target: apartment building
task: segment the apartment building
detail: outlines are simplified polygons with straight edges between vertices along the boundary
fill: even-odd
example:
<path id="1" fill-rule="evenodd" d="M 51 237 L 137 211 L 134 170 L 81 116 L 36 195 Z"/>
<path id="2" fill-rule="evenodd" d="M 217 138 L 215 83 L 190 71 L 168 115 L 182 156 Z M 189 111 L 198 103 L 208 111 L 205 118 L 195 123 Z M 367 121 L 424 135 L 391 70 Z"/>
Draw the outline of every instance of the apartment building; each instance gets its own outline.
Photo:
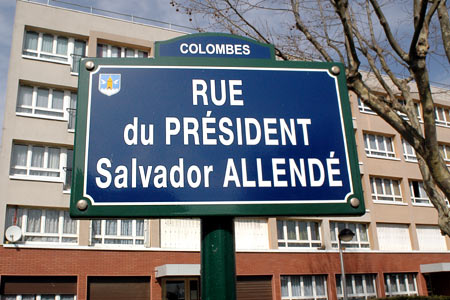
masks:
<path id="1" fill-rule="evenodd" d="M 1 299 L 91 299 L 171 299 L 200 300 L 200 219 L 137 219 L 73 220 L 68 214 L 77 94 L 79 57 L 152 57 L 154 42 L 170 39 L 185 33 L 177 31 L 29 1 L 18 0 L 12 38 L 0 159 L 0 285 Z M 357 299 L 408 294 L 450 294 L 450 239 L 441 235 L 437 225 L 437 214 L 424 192 L 414 151 L 393 129 L 359 101 L 355 95 L 350 95 L 367 214 L 360 217 L 306 217 L 235 218 L 237 287 L 238 299 L 337 299 L 343 297 L 337 233 L 344 228 L 350 228 L 356 235 L 351 241 L 343 243 L 348 296 Z M 450 165 L 450 93 L 440 91 L 437 101 L 436 116 L 443 157 Z M 6 240 L 5 231 L 12 226 L 21 227 L 20 238 L 16 241 Z"/>

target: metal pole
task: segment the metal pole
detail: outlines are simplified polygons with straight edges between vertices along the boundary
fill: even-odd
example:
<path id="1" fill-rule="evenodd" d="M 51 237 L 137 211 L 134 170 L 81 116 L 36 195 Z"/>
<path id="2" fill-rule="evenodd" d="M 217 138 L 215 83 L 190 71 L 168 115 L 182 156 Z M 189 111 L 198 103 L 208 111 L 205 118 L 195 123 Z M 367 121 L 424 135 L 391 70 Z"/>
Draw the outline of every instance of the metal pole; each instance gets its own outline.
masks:
<path id="1" fill-rule="evenodd" d="M 343 296 L 343 300 L 347 300 L 348 299 L 347 295 L 346 280 L 345 270 L 344 266 L 343 255 L 342 247 L 340 238 L 339 240 L 338 238 L 339 250 L 340 259 L 341 271 L 341 277 Z"/>
<path id="2" fill-rule="evenodd" d="M 201 296 L 202 300 L 236 300 L 236 277 L 235 254 L 234 231 L 234 220 L 230 217 L 205 217 L 201 219 L 201 288 L 202 292 Z"/>

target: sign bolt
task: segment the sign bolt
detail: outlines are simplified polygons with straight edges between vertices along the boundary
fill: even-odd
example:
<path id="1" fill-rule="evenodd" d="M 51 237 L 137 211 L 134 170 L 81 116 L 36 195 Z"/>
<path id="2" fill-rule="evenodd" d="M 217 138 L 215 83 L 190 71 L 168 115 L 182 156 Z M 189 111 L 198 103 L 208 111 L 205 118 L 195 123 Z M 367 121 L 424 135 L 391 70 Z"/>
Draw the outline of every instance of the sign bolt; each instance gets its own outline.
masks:
<path id="1" fill-rule="evenodd" d="M 350 201 L 350 205 L 354 208 L 360 207 L 359 206 L 360 204 L 360 200 L 357 198 L 352 198 Z"/>
<path id="2" fill-rule="evenodd" d="M 341 70 L 340 69 L 338 66 L 333 66 L 331 69 L 331 73 L 336 76 L 339 75 Z"/>
<path id="3" fill-rule="evenodd" d="M 95 67 L 95 66 L 94 62 L 89 60 L 89 62 L 88 60 L 85 64 L 85 66 L 88 71 L 92 71 Z"/>
<path id="4" fill-rule="evenodd" d="M 85 200 L 79 200 L 76 205 L 79 210 L 82 211 L 86 210 L 88 206 L 88 202 Z"/>

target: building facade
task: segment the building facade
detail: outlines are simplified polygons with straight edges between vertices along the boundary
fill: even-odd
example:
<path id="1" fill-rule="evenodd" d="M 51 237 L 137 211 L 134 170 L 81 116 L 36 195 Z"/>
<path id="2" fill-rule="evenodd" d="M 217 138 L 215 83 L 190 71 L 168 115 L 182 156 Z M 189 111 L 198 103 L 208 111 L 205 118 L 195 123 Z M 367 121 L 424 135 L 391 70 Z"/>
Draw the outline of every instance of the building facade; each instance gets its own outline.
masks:
<path id="1" fill-rule="evenodd" d="M 68 213 L 70 192 L 79 57 L 152 57 L 154 42 L 181 36 L 182 32 L 26 1 L 18 0 L 12 38 L 0 159 L 0 239 L 0 299 L 168 299 L 200 300 L 200 219 L 143 219 L 72 220 Z M 450 239 L 441 235 L 437 225 L 437 214 L 424 192 L 415 152 L 393 129 L 359 101 L 355 95 L 350 95 L 367 214 L 360 217 L 329 217 L 235 218 L 237 287 L 238 299 L 342 299 L 341 271 L 338 248 L 338 232 L 347 227 L 355 233 L 353 240 L 345 243 L 344 259 L 349 298 L 367 298 L 408 294 L 450 294 Z M 443 157 L 450 165 L 450 94 L 442 93 L 437 97 L 436 118 Z M 20 240 L 13 242 L 6 239 L 5 231 L 12 226 L 21 227 Z"/>

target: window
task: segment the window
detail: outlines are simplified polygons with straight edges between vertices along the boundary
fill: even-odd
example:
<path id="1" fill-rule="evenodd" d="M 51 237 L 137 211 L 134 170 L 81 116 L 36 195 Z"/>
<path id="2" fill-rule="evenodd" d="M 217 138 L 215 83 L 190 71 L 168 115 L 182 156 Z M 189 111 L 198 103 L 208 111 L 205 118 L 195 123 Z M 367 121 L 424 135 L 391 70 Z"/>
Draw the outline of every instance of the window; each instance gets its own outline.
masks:
<path id="1" fill-rule="evenodd" d="M 269 249 L 269 244 L 268 227 L 267 220 L 261 219 L 240 218 L 236 218 L 234 224 L 235 222 L 235 237 L 236 249 L 239 250 L 250 249 L 248 250 L 257 249 Z"/>
<path id="2" fill-rule="evenodd" d="M 93 220 L 92 222 L 91 241 L 93 245 L 144 245 L 145 236 L 144 235 L 144 220 L 115 219 L 108 220 Z"/>
<path id="3" fill-rule="evenodd" d="M 73 244 L 77 244 L 78 240 L 77 236 L 78 230 L 78 221 L 71 219 L 68 211 L 52 209 L 32 208 L 12 207 L 8 207 L 6 215 L 6 227 L 13 225 L 19 226 L 22 230 L 22 237 L 21 241 L 25 243 L 50 243 Z"/>
<path id="4" fill-rule="evenodd" d="M 17 294 L 15 295 L 8 295 L 2 296 L 1 300 L 76 300 L 76 295 L 71 295 L 45 294 L 41 294 L 43 295 L 37 294 L 25 294 L 23 295 Z"/>
<path id="5" fill-rule="evenodd" d="M 314 248 L 321 247 L 320 227 L 318 222 L 310 221 L 284 220 L 277 220 L 278 246 L 282 248 L 289 247 L 310 248 Z"/>
<path id="6" fill-rule="evenodd" d="M 65 174 L 64 184 L 63 189 L 65 191 L 70 191 L 71 189 L 72 176 L 73 158 L 73 150 L 67 150 L 67 156 L 66 167 L 64 168 Z"/>
<path id="7" fill-rule="evenodd" d="M 430 201 L 424 189 L 423 182 L 421 181 L 415 181 L 413 180 L 409 182 L 410 187 L 411 199 L 411 200 L 413 204 L 419 204 L 431 205 Z"/>
<path id="8" fill-rule="evenodd" d="M 130 58 L 128 57 L 139 58 L 147 58 L 148 56 L 148 52 L 140 50 L 127 47 L 123 47 L 104 44 L 98 44 L 97 47 L 97 57 L 125 57 Z"/>
<path id="9" fill-rule="evenodd" d="M 77 98 L 77 94 L 75 93 L 71 93 L 70 98 L 70 103 L 68 109 L 67 107 L 68 115 L 68 130 L 73 132 L 75 129 L 76 110 Z"/>
<path id="10" fill-rule="evenodd" d="M 400 187 L 400 180 L 382 178 L 374 177 L 370 177 L 372 192 L 372 199 L 375 201 L 401 202 L 402 202 L 402 197 Z"/>
<path id="11" fill-rule="evenodd" d="M 72 65 L 71 71 L 76 73 L 78 72 L 79 58 L 85 55 L 86 47 L 86 42 L 81 40 L 74 40 L 76 39 L 46 33 L 26 30 L 25 35 L 22 56 L 29 58 L 34 58 L 47 61 L 64 63 Z"/>
<path id="12" fill-rule="evenodd" d="M 47 181 L 63 182 L 65 174 L 63 166 L 66 166 L 67 160 L 67 153 L 68 149 L 37 145 L 13 144 L 11 160 L 10 174 L 12 178 L 23 179 L 31 179 Z"/>
<path id="13" fill-rule="evenodd" d="M 290 300 L 299 299 L 327 299 L 327 289 L 326 276 L 322 275 L 308 275 L 304 276 L 281 276 L 281 293 L 282 299 Z"/>
<path id="14" fill-rule="evenodd" d="M 415 150 L 410 144 L 403 139 L 402 138 L 403 153 L 405 161 L 413 162 L 417 162 L 417 158 Z"/>
<path id="15" fill-rule="evenodd" d="M 450 127 L 450 112 L 448 108 L 447 108 L 436 106 L 435 109 L 435 111 L 436 125 L 438 125 L 446 127 Z"/>
<path id="16" fill-rule="evenodd" d="M 411 241 L 410 236 L 409 229 L 408 225 L 400 224 L 377 224 L 377 232 L 380 250 L 395 251 L 411 251 Z"/>
<path id="17" fill-rule="evenodd" d="M 68 109 L 76 106 L 76 93 L 70 91 L 50 88 L 25 85 L 20 85 L 18 95 L 16 111 L 18 115 L 39 117 L 60 120 L 68 120 L 73 122 L 70 117 Z"/>
<path id="18" fill-rule="evenodd" d="M 72 60 L 71 71 L 73 73 L 79 73 L 79 69 L 80 63 L 81 58 L 85 57 L 86 49 L 86 41 L 76 40 L 74 42 L 74 50 L 72 54 L 71 55 Z"/>
<path id="19" fill-rule="evenodd" d="M 350 274 L 346 274 L 346 278 L 347 294 L 349 299 L 368 299 L 377 297 L 376 290 L 376 278 L 374 274 L 356 274 L 354 275 Z M 338 300 L 343 298 L 342 282 L 340 273 L 336 277 L 336 284 Z"/>
<path id="20" fill-rule="evenodd" d="M 334 222 L 330 222 L 330 229 L 332 245 L 333 248 L 338 248 L 338 234 L 342 229 L 347 228 L 351 230 L 355 234 L 352 240 L 348 242 L 342 242 L 342 246 L 349 248 L 370 248 L 367 225 L 362 223 L 352 223 Z"/>
<path id="21" fill-rule="evenodd" d="M 440 144 L 439 147 L 440 152 L 443 159 L 447 164 L 450 164 L 450 145 L 442 144 Z"/>
<path id="22" fill-rule="evenodd" d="M 391 158 L 395 158 L 395 154 L 391 137 L 382 136 L 382 135 L 369 134 L 365 133 L 364 136 L 365 151 L 368 157 L 376 157 Z"/>
<path id="23" fill-rule="evenodd" d="M 414 102 L 414 108 L 415 108 L 418 119 L 421 120 L 421 115 L 420 104 L 416 102 Z M 397 111 L 398 115 L 402 117 L 403 119 L 408 120 L 408 118 L 406 114 L 402 112 Z M 406 101 L 404 100 L 398 100 L 399 103 L 404 106 L 406 105 Z"/>
<path id="24" fill-rule="evenodd" d="M 417 287 L 416 278 L 415 274 L 411 273 L 401 273 L 397 274 L 384 274 L 385 280 L 385 288 L 386 296 L 407 295 L 417 295 Z"/>
<path id="25" fill-rule="evenodd" d="M 200 250 L 200 219 L 193 219 L 188 218 L 184 219 L 160 219 L 161 244 L 161 248 L 171 249 Z"/>
<path id="26" fill-rule="evenodd" d="M 425 251 L 448 251 L 445 239 L 445 236 L 442 235 L 440 230 L 438 226 L 426 225 L 416 225 L 417 236 L 418 236 L 419 249 Z"/>
<path id="27" fill-rule="evenodd" d="M 360 97 L 358 97 L 358 107 L 360 112 L 365 113 L 375 114 L 365 103 L 361 101 Z"/>

